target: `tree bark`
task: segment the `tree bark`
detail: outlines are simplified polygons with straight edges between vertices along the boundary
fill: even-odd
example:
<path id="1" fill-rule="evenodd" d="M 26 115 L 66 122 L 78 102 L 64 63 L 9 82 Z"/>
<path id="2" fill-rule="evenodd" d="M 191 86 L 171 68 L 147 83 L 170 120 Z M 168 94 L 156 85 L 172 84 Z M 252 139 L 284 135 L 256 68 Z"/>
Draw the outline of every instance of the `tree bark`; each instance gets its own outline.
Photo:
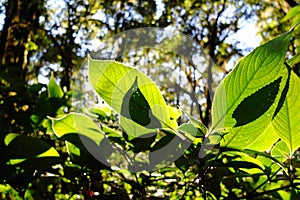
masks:
<path id="1" fill-rule="evenodd" d="M 0 55 L 1 63 L 8 68 L 12 66 L 17 67 L 17 71 L 21 78 L 25 79 L 26 75 L 26 67 L 28 63 L 31 53 L 28 49 L 28 45 L 30 41 L 34 40 L 34 35 L 39 27 L 39 17 L 41 14 L 41 9 L 43 8 L 44 0 L 32 0 L 27 2 L 20 0 L 8 0 L 5 5 L 6 11 L 5 15 L 6 15 L 5 21 L 2 32 L 0 44 Z"/>

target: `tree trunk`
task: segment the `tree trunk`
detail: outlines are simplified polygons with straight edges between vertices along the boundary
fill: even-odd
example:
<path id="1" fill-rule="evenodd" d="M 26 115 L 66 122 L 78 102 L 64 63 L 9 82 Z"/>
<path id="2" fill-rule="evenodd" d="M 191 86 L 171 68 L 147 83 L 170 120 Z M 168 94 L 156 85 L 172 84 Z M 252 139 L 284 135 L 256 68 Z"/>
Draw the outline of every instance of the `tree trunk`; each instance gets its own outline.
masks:
<path id="1" fill-rule="evenodd" d="M 26 67 L 28 63 L 31 53 L 28 49 L 28 45 L 35 35 L 36 31 L 39 27 L 39 17 L 44 4 L 44 0 L 33 0 L 29 1 L 15 0 L 8 0 L 5 5 L 6 11 L 6 16 L 1 37 L 0 46 L 0 55 L 1 63 L 8 68 L 13 67 L 17 68 L 16 72 L 20 78 L 26 79 Z"/>

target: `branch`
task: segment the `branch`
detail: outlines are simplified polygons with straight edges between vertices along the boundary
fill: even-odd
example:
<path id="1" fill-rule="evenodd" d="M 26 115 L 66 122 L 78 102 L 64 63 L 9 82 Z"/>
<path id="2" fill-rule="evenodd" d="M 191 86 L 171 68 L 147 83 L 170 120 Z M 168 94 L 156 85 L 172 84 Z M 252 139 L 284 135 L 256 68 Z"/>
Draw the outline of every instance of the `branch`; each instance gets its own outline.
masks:
<path id="1" fill-rule="evenodd" d="M 286 189 L 296 187 L 300 185 L 300 183 L 293 183 L 295 184 L 291 184 L 277 188 L 270 190 L 258 193 L 257 193 L 250 195 L 249 194 L 241 197 L 238 199 L 250 199 L 262 196 L 267 194 L 271 194 L 271 193 Z"/>
<path id="2" fill-rule="evenodd" d="M 291 7 L 295 7 L 295 6 L 299 5 L 296 1 L 292 0 L 285 0 Z"/>

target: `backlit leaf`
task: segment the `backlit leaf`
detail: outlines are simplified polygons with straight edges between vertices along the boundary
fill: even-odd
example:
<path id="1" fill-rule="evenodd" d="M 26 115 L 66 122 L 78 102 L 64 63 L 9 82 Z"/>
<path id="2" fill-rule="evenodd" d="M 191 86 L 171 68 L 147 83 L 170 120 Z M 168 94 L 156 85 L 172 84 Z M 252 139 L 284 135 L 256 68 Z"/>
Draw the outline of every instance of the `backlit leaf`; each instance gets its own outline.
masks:
<path id="1" fill-rule="evenodd" d="M 238 122 L 234 125 L 236 126 L 241 126 L 251 122 L 258 118 L 262 115 L 271 107 L 275 100 L 278 93 L 281 80 L 281 77 L 271 83 L 265 86 L 249 96 L 244 99 L 238 106 L 234 111 L 232 116 Z"/>
<path id="2" fill-rule="evenodd" d="M 93 168 L 100 168 L 104 166 L 101 164 L 107 164 L 105 161 L 107 156 L 111 153 L 113 147 L 105 145 L 107 140 L 104 140 L 104 134 L 102 130 L 94 123 L 94 121 L 85 115 L 77 113 L 71 113 L 60 118 L 52 119 L 52 127 L 55 134 L 61 139 L 66 141 L 68 152 L 70 155 L 73 162 L 83 165 L 86 165 Z"/>
<path id="3" fill-rule="evenodd" d="M 300 81 L 296 74 L 292 71 L 291 73 L 291 77 L 289 83 L 289 89 L 285 100 L 280 110 L 272 123 L 276 132 L 280 137 L 287 145 L 290 150 L 291 155 L 296 149 L 300 148 L 300 127 L 299 123 L 300 119 Z"/>
<path id="4" fill-rule="evenodd" d="M 126 133 L 132 137 L 136 137 L 153 132 L 153 130 L 146 130 L 148 129 L 159 128 L 163 126 L 170 126 L 170 119 L 166 104 L 158 88 L 152 80 L 137 69 L 115 61 L 107 60 L 95 60 L 90 58 L 88 59 L 89 71 L 89 80 L 92 86 L 104 101 L 114 109 L 117 113 L 121 114 L 121 125 Z"/>
<path id="5" fill-rule="evenodd" d="M 133 120 L 134 122 L 138 123 L 138 124 L 148 128 L 158 128 L 162 127 L 159 121 L 152 113 L 150 106 L 142 92 L 140 90 L 138 86 L 138 78 L 136 77 L 135 81 L 131 87 L 127 92 L 124 97 L 122 103 L 121 115 Z"/>
<path id="6" fill-rule="evenodd" d="M 265 150 L 271 147 L 274 142 L 278 139 L 278 136 L 272 127 L 271 122 L 275 112 L 276 108 L 281 109 L 278 105 L 281 95 L 289 78 L 289 73 L 287 68 L 284 63 L 285 56 L 290 39 L 292 33 L 288 32 L 258 47 L 248 55 L 242 59 L 227 77 L 220 84 L 216 91 L 212 107 L 212 127 L 211 132 L 220 131 L 228 132 L 221 141 L 221 145 L 236 148 L 251 148 L 257 150 Z"/>
<path id="7" fill-rule="evenodd" d="M 64 95 L 62 90 L 60 86 L 57 84 L 53 75 L 52 73 L 51 75 L 48 86 L 48 94 L 49 98 L 60 98 L 64 96 L 62 95 Z"/>
<path id="8" fill-rule="evenodd" d="M 48 168 L 56 164 L 60 163 L 60 157 L 57 151 L 50 145 L 44 141 L 40 139 L 19 134 L 13 133 L 9 133 L 11 134 L 7 134 L 4 140 L 5 146 L 6 146 L 4 150 L 9 158 L 8 164 L 13 165 L 17 164 L 34 169 L 43 169 Z"/>

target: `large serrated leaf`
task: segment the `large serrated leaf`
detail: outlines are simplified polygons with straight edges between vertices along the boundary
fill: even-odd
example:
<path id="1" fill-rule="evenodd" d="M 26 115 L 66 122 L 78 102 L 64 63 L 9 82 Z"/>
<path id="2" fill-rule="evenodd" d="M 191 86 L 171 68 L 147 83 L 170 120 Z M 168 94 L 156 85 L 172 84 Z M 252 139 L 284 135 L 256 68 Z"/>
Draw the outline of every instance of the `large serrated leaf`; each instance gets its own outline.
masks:
<path id="1" fill-rule="evenodd" d="M 223 80 L 217 89 L 214 99 L 212 109 L 212 126 L 211 133 L 219 130 L 227 132 L 221 143 L 224 146 L 239 148 L 251 148 L 257 150 L 265 150 L 270 147 L 278 138 L 271 126 L 271 121 L 277 107 L 279 110 L 278 104 L 281 94 L 284 89 L 289 78 L 288 71 L 284 63 L 285 56 L 291 35 L 292 33 L 288 32 L 262 45 L 257 48 L 247 56 L 241 60 L 231 73 Z M 265 105 L 259 105 L 260 101 Z"/>

